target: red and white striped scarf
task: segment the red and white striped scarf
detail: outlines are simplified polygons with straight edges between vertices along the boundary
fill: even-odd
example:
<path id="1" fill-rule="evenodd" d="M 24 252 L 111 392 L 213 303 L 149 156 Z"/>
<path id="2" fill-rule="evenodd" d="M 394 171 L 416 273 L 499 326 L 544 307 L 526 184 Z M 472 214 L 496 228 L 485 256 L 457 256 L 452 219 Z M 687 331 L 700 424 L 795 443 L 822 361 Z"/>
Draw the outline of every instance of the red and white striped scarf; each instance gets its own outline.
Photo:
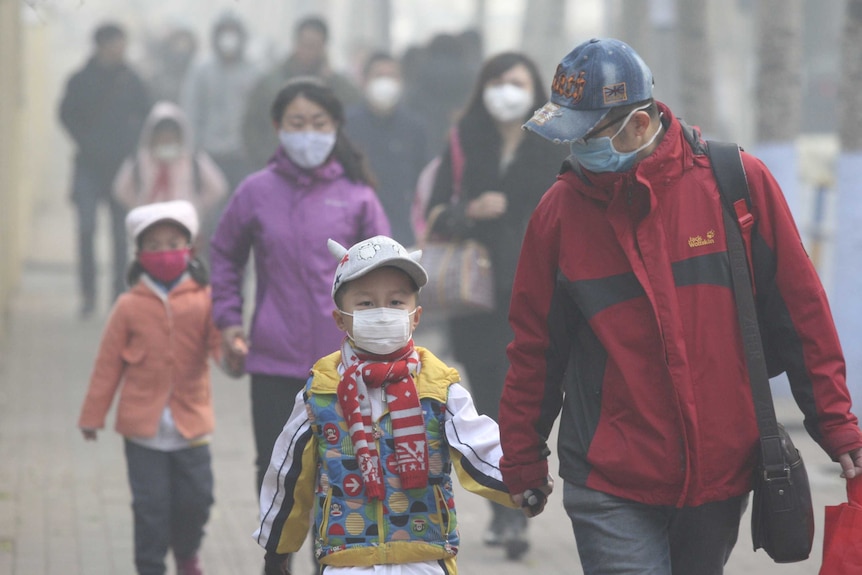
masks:
<path id="1" fill-rule="evenodd" d="M 419 357 L 412 340 L 403 348 L 389 355 L 374 355 L 355 351 L 346 337 L 342 347 L 341 361 L 344 371 L 337 389 L 339 403 L 348 425 L 348 429 L 365 486 L 367 496 L 372 499 L 383 499 L 385 492 L 381 475 L 381 469 L 374 431 L 368 389 L 384 387 L 384 396 L 388 405 L 396 451 L 397 470 L 403 490 L 427 487 L 428 475 L 428 451 L 423 413 L 413 378 L 419 369 Z"/>

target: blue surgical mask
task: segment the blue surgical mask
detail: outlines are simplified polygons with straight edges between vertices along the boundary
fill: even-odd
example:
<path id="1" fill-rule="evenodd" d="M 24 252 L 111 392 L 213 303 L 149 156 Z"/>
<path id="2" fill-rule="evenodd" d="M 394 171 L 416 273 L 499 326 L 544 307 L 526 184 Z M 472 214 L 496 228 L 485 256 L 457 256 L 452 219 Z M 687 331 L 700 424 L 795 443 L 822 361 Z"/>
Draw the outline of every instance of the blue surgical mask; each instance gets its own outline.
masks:
<path id="1" fill-rule="evenodd" d="M 613 141 L 623 130 L 635 112 L 647 109 L 648 106 L 631 111 L 617 131 L 613 136 L 591 138 L 585 141 L 581 140 L 573 141 L 570 145 L 572 155 L 583 168 L 595 173 L 612 172 L 625 172 L 632 168 L 638 153 L 652 144 L 661 130 L 657 129 L 648 142 L 630 152 L 620 152 L 615 149 Z"/>

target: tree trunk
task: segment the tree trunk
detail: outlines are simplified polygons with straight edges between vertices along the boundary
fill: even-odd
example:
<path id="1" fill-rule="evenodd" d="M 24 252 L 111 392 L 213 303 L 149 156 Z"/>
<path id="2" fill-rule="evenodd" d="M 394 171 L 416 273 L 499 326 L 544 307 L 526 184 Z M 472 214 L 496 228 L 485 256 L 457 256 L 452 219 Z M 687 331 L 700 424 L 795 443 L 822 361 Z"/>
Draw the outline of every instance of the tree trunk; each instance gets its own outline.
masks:
<path id="1" fill-rule="evenodd" d="M 792 141 L 798 136 L 800 123 L 802 86 L 801 67 L 802 0 L 759 0 L 757 5 L 759 66 L 756 78 L 756 91 L 758 108 L 756 140 L 761 143 Z"/>
<path id="2" fill-rule="evenodd" d="M 650 9 L 651 0 L 626 0 L 619 16 L 619 33 L 618 38 L 630 45 L 641 57 L 650 67 L 653 57 Z"/>
<path id="3" fill-rule="evenodd" d="M 860 111 L 862 103 L 862 0 L 847 0 L 842 41 L 842 83 L 839 94 L 839 130 L 841 149 L 838 160 L 836 179 L 837 187 L 837 221 L 834 235 L 833 264 L 834 273 L 831 304 L 847 362 L 848 385 L 854 405 L 862 405 L 862 382 L 858 375 L 862 370 L 862 316 L 862 276 L 855 264 L 862 249 L 862 195 L 859 188 L 862 175 L 862 122 Z"/>
<path id="4" fill-rule="evenodd" d="M 566 0 L 532 0 L 526 4 L 524 16 L 524 24 L 522 38 L 522 50 L 534 59 L 541 71 L 543 80 L 549 85 L 557 65 L 562 59 L 574 46 L 566 37 L 565 26 Z"/>
<path id="5" fill-rule="evenodd" d="M 715 73 L 708 26 L 708 0 L 685 0 L 677 3 L 677 13 L 679 26 L 678 35 L 678 47 L 680 70 L 679 100 L 682 107 L 681 116 L 691 123 L 700 126 L 707 135 L 716 130 L 713 80 Z"/>

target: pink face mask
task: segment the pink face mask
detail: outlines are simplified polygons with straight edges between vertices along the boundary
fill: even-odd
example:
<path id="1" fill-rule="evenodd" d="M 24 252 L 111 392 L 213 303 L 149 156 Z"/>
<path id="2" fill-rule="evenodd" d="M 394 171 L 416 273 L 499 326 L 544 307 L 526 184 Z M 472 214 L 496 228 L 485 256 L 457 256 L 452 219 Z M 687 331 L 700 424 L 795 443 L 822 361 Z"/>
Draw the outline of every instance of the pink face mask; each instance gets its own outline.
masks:
<path id="1" fill-rule="evenodd" d="M 165 283 L 170 283 L 177 279 L 186 270 L 190 257 L 190 248 L 181 248 L 183 249 L 160 251 L 147 251 L 139 252 L 138 259 L 141 265 L 148 274 L 158 281 Z"/>

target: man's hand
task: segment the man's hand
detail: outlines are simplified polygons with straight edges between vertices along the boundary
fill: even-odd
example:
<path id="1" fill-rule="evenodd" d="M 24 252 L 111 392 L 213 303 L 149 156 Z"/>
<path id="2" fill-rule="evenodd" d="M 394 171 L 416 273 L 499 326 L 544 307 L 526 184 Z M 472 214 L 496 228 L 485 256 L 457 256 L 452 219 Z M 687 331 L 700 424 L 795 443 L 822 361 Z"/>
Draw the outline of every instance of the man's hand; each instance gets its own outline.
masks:
<path id="1" fill-rule="evenodd" d="M 862 476 L 862 448 L 858 448 L 847 453 L 839 455 L 838 459 L 842 469 L 841 477 L 843 478 L 850 479 L 855 477 Z"/>
<path id="2" fill-rule="evenodd" d="M 527 490 L 520 494 L 514 494 L 511 496 L 514 503 L 520 507 L 527 517 L 533 517 L 538 515 L 544 510 L 548 497 L 553 491 L 553 487 L 554 483 L 552 478 L 548 476 L 545 484 Z"/>

